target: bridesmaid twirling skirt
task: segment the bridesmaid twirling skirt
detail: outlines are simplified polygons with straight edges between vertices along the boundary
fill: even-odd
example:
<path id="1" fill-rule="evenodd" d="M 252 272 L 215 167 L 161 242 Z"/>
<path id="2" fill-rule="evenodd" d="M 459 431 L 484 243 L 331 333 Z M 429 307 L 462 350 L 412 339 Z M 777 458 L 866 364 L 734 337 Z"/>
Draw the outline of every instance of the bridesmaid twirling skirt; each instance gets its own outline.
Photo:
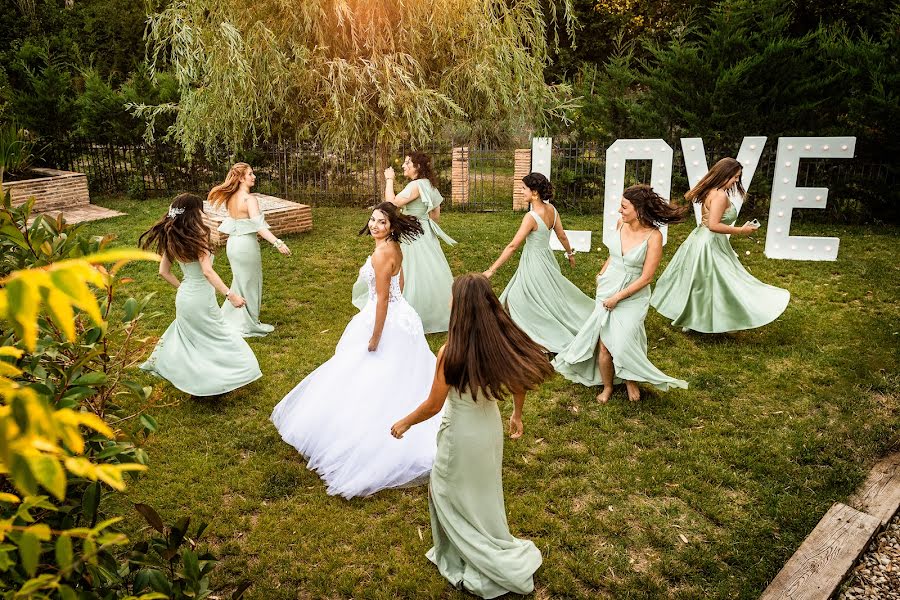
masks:
<path id="1" fill-rule="evenodd" d="M 770 323 L 783 313 L 790 299 L 789 291 L 760 282 L 751 275 L 738 260 L 725 234 L 716 233 L 701 225 L 696 228 L 679 248 L 656 284 L 651 304 L 661 314 L 672 321 L 673 325 L 704 333 L 719 333 L 756 328 Z"/>

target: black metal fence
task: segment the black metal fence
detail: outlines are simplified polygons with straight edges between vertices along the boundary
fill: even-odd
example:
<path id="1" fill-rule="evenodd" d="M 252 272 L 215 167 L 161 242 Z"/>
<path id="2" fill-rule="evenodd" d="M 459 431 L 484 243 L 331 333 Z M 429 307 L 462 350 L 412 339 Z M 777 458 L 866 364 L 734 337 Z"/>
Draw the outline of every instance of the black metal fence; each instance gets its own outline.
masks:
<path id="1" fill-rule="evenodd" d="M 204 155 L 186 156 L 176 145 L 164 144 L 117 145 L 72 139 L 49 143 L 43 157 L 48 166 L 87 173 L 92 192 L 102 194 L 127 194 L 133 197 L 164 196 L 187 190 L 204 193 L 223 179 L 231 162 L 238 159 L 252 164 L 257 175 L 257 191 L 317 206 L 369 206 L 381 196 L 381 169 L 392 165 L 399 176 L 403 157 L 410 150 L 402 146 L 387 152 L 373 147 L 330 152 L 309 144 L 269 144 L 237 154 L 211 158 Z M 448 202 L 447 209 L 477 211 L 510 209 L 513 195 L 515 147 L 456 143 L 436 144 L 420 149 L 431 154 L 439 188 Z M 832 191 L 828 209 L 837 213 L 858 210 L 868 196 L 896 196 L 900 178 L 894 165 L 864 161 L 803 159 L 798 179 L 799 186 L 829 187 Z M 554 143 L 551 164 L 556 204 L 575 212 L 596 213 L 602 211 L 607 148 L 593 143 Z M 763 154 L 749 191 L 752 199 L 768 198 L 775 168 L 775 144 L 770 144 Z M 689 188 L 680 143 L 670 143 L 674 150 L 672 196 L 678 198 Z M 626 161 L 625 183 L 650 182 L 650 160 Z M 465 146 L 466 178 L 453 171 L 453 148 Z M 726 154 L 708 150 L 706 155 L 717 158 Z M 451 201 L 464 196 L 465 203 Z M 459 188 L 467 184 L 467 194 Z"/>
<path id="2" fill-rule="evenodd" d="M 829 187 L 829 216 L 845 216 L 849 213 L 865 212 L 865 205 L 899 200 L 900 169 L 894 165 L 855 158 L 848 160 L 805 159 L 801 161 L 796 184 L 801 187 Z M 555 203 L 571 210 L 588 213 L 600 213 L 603 207 L 606 163 L 606 147 L 590 143 L 554 144 L 551 160 L 551 177 L 555 190 Z M 776 165 L 776 144 L 769 144 L 762 153 L 748 192 L 751 201 L 767 207 Z M 681 198 L 689 188 L 683 153 L 679 143 L 670 143 L 674 151 L 671 193 L 673 198 Z M 650 160 L 630 160 L 625 163 L 625 185 L 652 182 Z M 730 155 L 728 150 L 718 151 L 708 149 L 709 165 L 720 158 Z"/>
<path id="3" fill-rule="evenodd" d="M 382 193 L 382 169 L 391 165 L 400 176 L 404 154 L 410 149 L 401 147 L 380 157 L 377 147 L 348 149 L 339 152 L 327 151 L 312 145 L 283 143 L 264 145 L 232 156 L 210 157 L 200 154 L 188 157 L 178 147 L 168 144 L 115 145 L 78 139 L 56 140 L 48 145 L 43 157 L 48 166 L 87 173 L 91 192 L 102 194 L 127 194 L 134 197 L 148 197 L 170 195 L 183 191 L 204 192 L 222 181 L 231 163 L 238 160 L 251 163 L 257 176 L 256 191 L 319 206 L 370 206 Z M 505 147 L 486 145 L 468 146 L 470 161 L 470 190 L 467 204 L 454 207 L 465 210 L 492 210 L 509 207 L 512 195 L 513 151 Z M 452 144 L 434 145 L 418 149 L 431 155 L 439 188 L 448 200 L 452 193 Z"/>

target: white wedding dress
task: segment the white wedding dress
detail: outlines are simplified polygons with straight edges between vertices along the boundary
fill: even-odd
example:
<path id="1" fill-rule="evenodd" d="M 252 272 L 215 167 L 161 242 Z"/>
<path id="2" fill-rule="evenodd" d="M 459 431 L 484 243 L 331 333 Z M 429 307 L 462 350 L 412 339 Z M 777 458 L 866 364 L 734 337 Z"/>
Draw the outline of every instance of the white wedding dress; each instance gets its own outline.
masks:
<path id="1" fill-rule="evenodd" d="M 337 345 L 334 356 L 307 376 L 275 407 L 270 418 L 283 438 L 309 460 L 307 466 L 318 473 L 327 484 L 327 494 L 349 498 L 370 495 L 382 489 L 426 483 L 436 452 L 436 434 L 442 418 L 440 414 L 411 429 L 399 441 L 390 435 L 390 426 L 413 410 L 429 396 L 437 360 L 426 342 L 420 317 L 402 296 L 398 275 L 391 278 L 389 304 L 382 335 L 376 352 L 367 351 L 375 320 L 375 275 L 370 256 L 359 272 L 368 285 L 369 299 L 363 310 L 351 319 Z"/>

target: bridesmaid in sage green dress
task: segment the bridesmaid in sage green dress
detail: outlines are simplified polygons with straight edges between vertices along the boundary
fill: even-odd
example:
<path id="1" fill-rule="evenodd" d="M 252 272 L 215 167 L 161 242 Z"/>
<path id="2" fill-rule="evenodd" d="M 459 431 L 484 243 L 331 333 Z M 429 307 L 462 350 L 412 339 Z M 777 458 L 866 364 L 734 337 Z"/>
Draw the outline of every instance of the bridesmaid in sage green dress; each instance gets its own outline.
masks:
<path id="1" fill-rule="evenodd" d="M 728 192 L 745 194 L 741 182 L 742 165 L 734 158 L 723 158 L 685 196 L 688 200 L 702 204 L 702 221 L 678 249 L 655 287 L 652 304 L 660 314 L 672 320 L 672 325 L 703 333 L 718 333 L 756 328 L 770 323 L 783 313 L 789 301 L 789 291 L 760 282 L 742 266 L 731 246 L 727 235 L 750 235 L 757 230 L 758 224 L 747 223 L 741 227 L 734 227 L 738 214 Z"/>
<path id="2" fill-rule="evenodd" d="M 403 173 L 410 181 L 400 193 L 395 194 L 393 186 L 394 174 L 393 168 L 385 169 L 385 200 L 403 208 L 403 213 L 417 217 L 426 233 L 412 241 L 401 243 L 403 255 L 403 269 L 405 280 L 403 296 L 420 316 L 426 334 L 447 331 L 450 311 L 449 306 L 453 276 L 440 244 L 440 239 L 450 245 L 457 243 L 440 228 L 437 222 L 443 198 L 433 184 L 434 176 L 429 156 L 414 151 L 404 158 Z M 361 310 L 365 305 L 368 293 L 364 280 L 358 279 L 353 289 L 353 304 Z"/>
<path id="3" fill-rule="evenodd" d="M 414 411 L 393 425 L 391 432 L 398 440 L 412 426 L 436 415 L 446 405 L 437 439 L 437 453 L 431 472 L 428 498 L 434 546 L 425 554 L 451 584 L 483 598 L 493 598 L 507 593 L 528 594 L 534 590 L 533 575 L 542 562 L 540 550 L 530 541 L 514 537 L 509 531 L 502 485 L 503 429 L 498 402 L 505 390 L 513 391 L 514 405 L 509 423 L 510 437 L 517 440 L 523 434 L 522 411 L 526 391 L 536 387 L 553 372 L 542 349 L 511 321 L 491 289 L 489 281 L 480 274 L 466 274 L 457 278 L 453 286 L 453 305 L 447 342 L 440 350 L 431 391 L 427 399 Z"/>
<path id="4" fill-rule="evenodd" d="M 647 358 L 647 341 L 644 323 L 650 301 L 650 285 L 662 255 L 662 235 L 658 229 L 658 224 L 683 222 L 687 209 L 670 206 L 647 185 L 634 185 L 624 191 L 619 211 L 621 215 L 617 233 L 610 245 L 610 254 L 598 276 L 595 308 L 570 345 L 555 357 L 553 365 L 559 373 L 572 381 L 588 386 L 604 385 L 597 401 L 606 403 L 612 394 L 614 383 L 625 381 L 629 400 L 636 401 L 641 397 L 637 382 L 646 382 L 664 391 L 671 387 L 687 388 L 687 382 L 670 377 L 655 367 Z"/>
<path id="5" fill-rule="evenodd" d="M 228 302 L 223 303 L 221 311 L 225 320 L 245 337 L 261 337 L 275 330 L 272 325 L 260 322 L 260 314 L 262 291 L 262 265 L 257 233 L 271 243 L 281 254 L 290 255 L 291 251 L 284 242 L 271 233 L 259 206 L 257 198 L 249 193 L 257 178 L 248 163 L 236 163 L 230 170 L 224 182 L 210 190 L 207 200 L 215 208 L 224 205 L 229 214 L 217 230 L 229 236 L 226 245 L 226 251 L 232 270 L 232 290 L 245 298 L 246 306 L 237 309 Z"/>
<path id="6" fill-rule="evenodd" d="M 549 245 L 551 230 L 555 232 L 564 248 L 570 265 L 575 266 L 574 252 L 571 248 L 555 207 L 549 202 L 553 192 L 553 186 L 542 173 L 530 173 L 522 179 L 523 196 L 531 201 L 532 208 L 525 216 L 517 233 L 498 258 L 483 274 L 489 278 L 506 262 L 524 241 L 525 245 L 517 269 L 499 298 L 516 324 L 536 342 L 552 353 L 557 353 L 569 345 L 593 309 L 595 302 L 564 276 Z"/>
<path id="7" fill-rule="evenodd" d="M 140 237 L 140 245 L 145 248 L 154 248 L 161 257 L 159 275 L 177 289 L 175 301 L 175 319 L 162 336 L 149 358 L 140 368 L 167 380 L 178 389 L 194 396 L 211 396 L 226 393 L 258 379 L 262 376 L 257 360 L 246 341 L 226 323 L 220 314 L 215 293 L 218 289 L 236 309 L 246 304 L 244 298 L 226 287 L 213 268 L 209 240 L 210 231 L 203 221 L 203 199 L 193 194 L 182 194 L 174 199 L 166 216 Z M 172 260 L 178 261 L 184 274 L 181 281 L 171 273 Z"/>

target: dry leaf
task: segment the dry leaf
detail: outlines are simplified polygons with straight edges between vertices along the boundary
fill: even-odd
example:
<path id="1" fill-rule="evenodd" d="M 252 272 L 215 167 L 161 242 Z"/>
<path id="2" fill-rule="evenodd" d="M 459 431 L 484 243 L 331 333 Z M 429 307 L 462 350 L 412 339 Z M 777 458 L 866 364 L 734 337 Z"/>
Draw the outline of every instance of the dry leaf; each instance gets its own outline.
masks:
<path id="1" fill-rule="evenodd" d="M 678 536 L 681 541 L 686 544 L 688 543 L 688 540 L 684 534 L 679 534 L 679 536 Z"/>

